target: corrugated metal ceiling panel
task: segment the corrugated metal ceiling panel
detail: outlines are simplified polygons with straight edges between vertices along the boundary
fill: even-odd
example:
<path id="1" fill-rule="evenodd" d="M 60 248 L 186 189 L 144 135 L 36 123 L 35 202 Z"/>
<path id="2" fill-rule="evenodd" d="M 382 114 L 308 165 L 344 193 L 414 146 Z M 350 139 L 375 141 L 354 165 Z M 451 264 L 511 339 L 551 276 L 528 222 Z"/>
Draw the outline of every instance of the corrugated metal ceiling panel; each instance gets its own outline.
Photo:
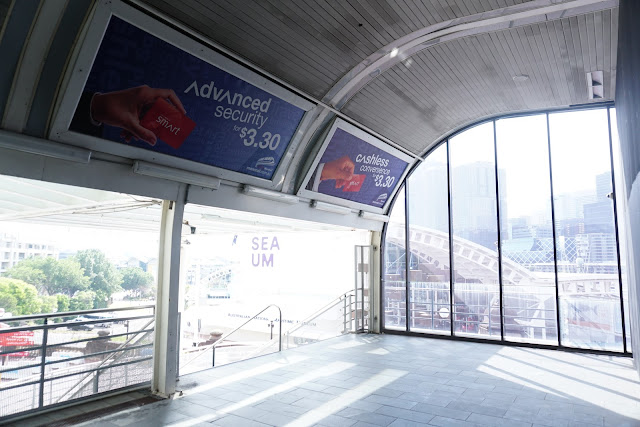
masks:
<path id="1" fill-rule="evenodd" d="M 615 73 L 615 49 L 617 25 L 617 9 L 614 9 L 460 39 L 433 46 L 411 57 L 382 74 L 347 103 L 343 112 L 418 155 L 449 131 L 485 117 L 509 112 L 565 106 L 589 102 L 587 93 L 586 72 L 604 70 L 604 100 L 612 100 L 614 95 Z M 530 79 L 520 83 L 513 80 L 515 75 L 527 75 Z"/>
<path id="2" fill-rule="evenodd" d="M 168 0 L 142 0 L 146 3 L 171 16 L 211 39 L 234 51 L 258 66 L 314 96 L 321 99 L 341 77 L 371 54 L 402 36 L 439 22 L 526 2 L 528 0 L 480 0 L 472 2 L 457 0 L 354 0 L 342 1 L 320 0 L 250 0 L 239 2 L 228 0 L 183 0 L 179 5 Z"/>

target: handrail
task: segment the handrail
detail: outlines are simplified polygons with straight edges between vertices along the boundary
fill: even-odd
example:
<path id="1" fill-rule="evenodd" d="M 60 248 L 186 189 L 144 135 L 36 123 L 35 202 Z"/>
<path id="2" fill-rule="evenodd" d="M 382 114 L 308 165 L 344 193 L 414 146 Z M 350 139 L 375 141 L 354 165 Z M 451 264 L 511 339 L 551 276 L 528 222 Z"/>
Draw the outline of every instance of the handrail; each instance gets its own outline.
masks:
<path id="1" fill-rule="evenodd" d="M 203 354 L 211 348 L 214 352 L 216 347 L 234 333 L 236 332 L 258 316 L 270 308 L 273 307 L 277 308 L 279 312 L 279 350 L 277 351 L 282 351 L 282 312 L 279 306 L 274 304 L 270 304 L 262 310 L 228 333 L 223 336 L 214 343 L 208 346 L 202 348 L 201 352 L 193 358 L 184 364 L 182 367 L 186 366 L 192 362 L 197 359 Z"/>
<path id="2" fill-rule="evenodd" d="M 111 323 L 115 322 L 155 318 L 155 314 L 148 314 L 148 315 L 112 318 L 95 320 L 91 320 L 76 322 L 71 321 L 69 322 L 63 322 L 59 323 L 30 326 L 7 328 L 0 329 L 1 334 L 18 332 L 33 331 L 42 329 L 43 330 L 47 330 L 67 327 L 72 326 L 77 326 L 93 324 Z"/>
<path id="3" fill-rule="evenodd" d="M 109 312 L 140 310 L 144 309 L 155 308 L 155 305 L 150 305 L 131 307 L 109 308 L 85 310 L 69 312 L 60 312 L 20 316 L 0 318 L 0 320 L 4 322 L 9 322 L 31 320 L 35 320 L 43 318 L 54 318 L 75 316 L 79 315 Z"/>
<path id="4" fill-rule="evenodd" d="M 124 356 L 124 352 L 129 350 L 132 348 L 128 348 L 129 343 L 135 340 L 135 343 L 139 342 L 146 338 L 154 330 L 144 333 L 143 337 L 137 338 L 142 332 L 144 330 L 154 322 L 155 322 L 155 318 L 150 320 L 143 326 L 141 331 L 132 332 L 132 337 L 128 339 L 118 347 L 117 351 L 123 351 L 123 353 L 119 355 L 112 353 L 103 360 L 96 369 L 96 373 L 101 369 L 107 369 L 110 367 L 102 368 L 107 362 L 112 361 L 111 365 L 118 361 Z M 93 373 L 89 373 L 84 377 L 71 387 L 58 399 L 57 403 L 59 403 L 62 399 L 68 395 L 68 393 L 80 385 L 80 389 L 76 390 L 73 395 L 74 396 L 86 386 L 86 384 L 81 385 L 85 381 L 91 377 Z"/>
<path id="5" fill-rule="evenodd" d="M 297 325 L 290 329 L 286 331 L 286 334 L 289 334 L 303 327 L 308 323 L 345 300 L 347 296 L 351 296 L 356 292 L 353 290 L 349 290 L 318 310 Z"/>
<path id="6" fill-rule="evenodd" d="M 94 378 L 94 393 L 98 384 L 96 380 L 102 371 L 121 365 L 119 361 L 130 356 L 130 352 L 153 345 L 151 344 L 139 344 L 144 339 L 154 332 L 155 327 L 147 328 L 155 322 L 155 305 L 142 305 L 140 306 L 86 310 L 67 312 L 48 313 L 4 318 L 0 320 L 7 323 L 40 320 L 44 321 L 42 325 L 8 327 L 0 330 L 0 335 L 31 331 L 43 331 L 42 342 L 38 345 L 30 345 L 18 349 L 4 350 L 0 352 L 0 356 L 15 353 L 19 351 L 29 351 L 40 350 L 40 355 L 36 357 L 37 363 L 13 367 L 14 370 L 23 370 L 39 367 L 39 373 L 33 376 L 38 380 L 25 379 L 28 383 L 14 384 L 8 388 L 1 388 L 4 390 L 32 384 L 39 384 L 38 397 L 38 407 L 44 407 L 44 384 L 61 378 L 87 374 L 59 397 L 57 403 L 72 393 L 74 397 Z M 114 323 L 132 320 L 145 320 L 145 325 L 138 331 L 128 331 L 117 336 L 127 336 L 124 343 L 120 344 L 116 349 L 97 351 L 93 353 L 61 360 L 47 360 L 48 349 L 83 342 L 88 342 L 110 339 L 114 337 L 100 336 L 65 342 L 49 344 L 48 340 L 50 331 L 61 328 L 104 323 Z M 81 360 L 89 356 L 99 356 L 105 358 L 97 364 L 97 368 L 87 371 L 73 372 L 63 376 L 47 376 L 45 372 L 46 368 L 51 365 L 58 366 L 62 363 L 77 360 Z M 100 319 L 75 322 L 68 322 L 52 323 L 50 319 L 87 315 L 107 312 L 114 315 Z M 152 314 L 138 315 L 132 315 L 125 312 L 135 312 L 142 310 L 151 310 Z M 139 363 L 145 359 L 136 359 L 125 364 Z M 7 368 L 0 371 L 5 372 L 12 368 Z"/>

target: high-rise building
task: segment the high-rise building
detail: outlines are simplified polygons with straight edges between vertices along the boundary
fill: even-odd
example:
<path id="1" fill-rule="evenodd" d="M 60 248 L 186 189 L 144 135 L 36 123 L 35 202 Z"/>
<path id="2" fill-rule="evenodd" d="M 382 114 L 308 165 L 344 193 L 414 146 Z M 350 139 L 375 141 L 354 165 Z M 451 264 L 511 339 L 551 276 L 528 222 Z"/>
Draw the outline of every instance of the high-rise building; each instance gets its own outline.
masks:
<path id="1" fill-rule="evenodd" d="M 495 167 L 493 163 L 487 162 L 478 162 L 459 166 L 453 170 L 455 191 L 452 191 L 454 209 L 452 219 L 454 232 L 457 236 L 481 245 L 493 250 L 497 250 L 497 214 L 495 182 Z M 501 215 L 507 218 L 506 188 L 503 186 L 499 188 L 500 196 Z M 504 170 L 498 170 L 501 177 L 500 181 L 505 182 Z"/>
<path id="2" fill-rule="evenodd" d="M 51 257 L 58 259 L 59 253 L 58 249 L 48 242 L 23 239 L 19 236 L 6 233 L 0 234 L 0 274 L 5 272 L 24 259 L 35 257 Z"/>

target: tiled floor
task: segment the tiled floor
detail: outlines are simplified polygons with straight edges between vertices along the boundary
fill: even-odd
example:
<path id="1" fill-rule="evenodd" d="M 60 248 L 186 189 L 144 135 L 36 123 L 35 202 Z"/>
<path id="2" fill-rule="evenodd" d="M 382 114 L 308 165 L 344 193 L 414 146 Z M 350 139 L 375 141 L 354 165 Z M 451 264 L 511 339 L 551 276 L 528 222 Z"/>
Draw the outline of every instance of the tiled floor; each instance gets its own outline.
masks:
<path id="1" fill-rule="evenodd" d="M 179 384 L 183 395 L 81 424 L 87 426 L 231 426 L 235 427 L 250 426 L 411 426 L 418 425 L 457 426 L 488 425 L 513 426 L 640 426 L 640 384 L 631 359 L 465 342 L 385 335 L 350 335 L 303 347 L 182 377 Z"/>

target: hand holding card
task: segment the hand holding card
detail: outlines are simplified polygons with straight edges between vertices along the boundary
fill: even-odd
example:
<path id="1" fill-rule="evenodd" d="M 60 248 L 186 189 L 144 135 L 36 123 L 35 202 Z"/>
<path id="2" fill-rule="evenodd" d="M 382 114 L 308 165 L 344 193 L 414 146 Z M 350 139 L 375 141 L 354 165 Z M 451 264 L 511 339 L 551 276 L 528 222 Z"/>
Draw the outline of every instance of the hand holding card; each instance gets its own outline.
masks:
<path id="1" fill-rule="evenodd" d="M 363 184 L 366 177 L 366 174 L 362 174 L 358 175 L 353 175 L 352 179 L 347 181 L 343 188 L 342 192 L 359 192 Z"/>
<path id="2" fill-rule="evenodd" d="M 186 112 L 180 100 L 172 89 L 151 88 L 145 85 L 104 93 L 93 93 L 89 106 L 91 123 L 97 126 L 104 124 L 122 129 L 121 137 L 128 142 L 133 139 L 143 140 L 152 146 L 156 144 L 157 138 L 155 134 L 140 123 L 140 119 L 144 114 L 145 109 L 162 99 L 172 108 L 186 116 Z M 167 98 L 171 103 L 166 102 Z"/>
<path id="3" fill-rule="evenodd" d="M 158 98 L 152 106 L 141 119 L 140 124 L 154 133 L 159 138 L 175 149 L 179 148 L 195 127 L 196 123 L 177 109 L 164 99 Z"/>

